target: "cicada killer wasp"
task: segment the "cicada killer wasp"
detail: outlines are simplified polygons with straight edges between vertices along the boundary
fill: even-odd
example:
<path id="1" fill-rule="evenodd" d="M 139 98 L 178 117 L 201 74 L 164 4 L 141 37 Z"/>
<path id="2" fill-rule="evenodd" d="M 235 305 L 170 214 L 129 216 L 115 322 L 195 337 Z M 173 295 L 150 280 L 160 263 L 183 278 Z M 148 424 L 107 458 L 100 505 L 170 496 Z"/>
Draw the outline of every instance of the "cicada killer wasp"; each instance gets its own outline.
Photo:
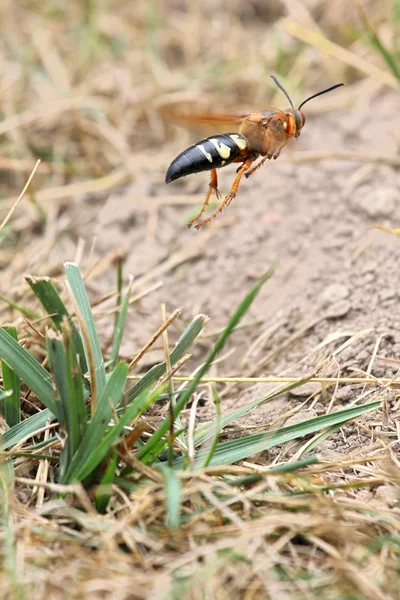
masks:
<path id="1" fill-rule="evenodd" d="M 209 189 L 199 214 L 191 220 L 188 226 L 190 227 L 197 221 L 195 228 L 199 229 L 213 219 L 226 206 L 234 199 L 238 191 L 243 173 L 247 179 L 267 160 L 278 158 L 281 151 L 291 138 L 299 138 L 306 120 L 301 108 L 309 101 L 344 85 L 340 83 L 318 92 L 305 100 L 295 109 L 290 96 L 274 75 L 271 77 L 289 101 L 291 108 L 284 110 L 272 108 L 239 116 L 240 125 L 237 131 L 212 136 L 202 140 L 183 151 L 172 162 L 167 171 L 165 180 L 167 184 L 184 176 L 204 171 L 210 171 L 210 178 Z M 226 166 L 232 163 L 242 163 L 238 168 L 229 193 L 221 202 L 217 209 L 212 212 L 208 218 L 199 221 L 207 207 L 213 191 L 219 200 L 221 196 L 218 189 L 217 169 Z M 226 115 L 214 120 L 232 121 L 233 117 Z M 261 155 L 261 159 L 254 167 L 250 167 Z"/>

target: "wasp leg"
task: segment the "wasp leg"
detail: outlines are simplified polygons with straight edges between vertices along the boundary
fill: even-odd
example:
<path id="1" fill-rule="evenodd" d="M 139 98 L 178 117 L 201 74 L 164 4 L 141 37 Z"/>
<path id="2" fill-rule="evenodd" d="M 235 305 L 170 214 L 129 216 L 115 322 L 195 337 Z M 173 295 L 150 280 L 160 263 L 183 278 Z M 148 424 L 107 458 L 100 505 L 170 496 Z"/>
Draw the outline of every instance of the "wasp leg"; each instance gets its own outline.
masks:
<path id="1" fill-rule="evenodd" d="M 218 182 L 217 173 L 216 169 L 212 169 L 210 173 L 210 178 L 209 189 L 206 196 L 205 200 L 200 211 L 198 215 L 191 220 L 188 225 L 189 229 L 192 225 L 192 224 L 200 218 L 206 209 L 213 191 L 215 192 L 217 198 L 220 199 L 221 195 L 218 189 Z"/>
<path id="2" fill-rule="evenodd" d="M 225 206 L 229 205 L 232 200 L 236 196 L 240 183 L 241 178 L 244 172 L 252 165 L 253 159 L 247 159 L 237 171 L 237 174 L 231 187 L 230 193 L 226 196 L 217 209 L 206 219 L 194 226 L 198 230 L 203 226 L 211 221 Z"/>
<path id="3" fill-rule="evenodd" d="M 249 171 L 246 174 L 245 172 L 245 177 L 248 178 L 258 169 L 263 165 L 266 160 L 270 160 L 271 156 L 264 156 L 259 163 Z"/>

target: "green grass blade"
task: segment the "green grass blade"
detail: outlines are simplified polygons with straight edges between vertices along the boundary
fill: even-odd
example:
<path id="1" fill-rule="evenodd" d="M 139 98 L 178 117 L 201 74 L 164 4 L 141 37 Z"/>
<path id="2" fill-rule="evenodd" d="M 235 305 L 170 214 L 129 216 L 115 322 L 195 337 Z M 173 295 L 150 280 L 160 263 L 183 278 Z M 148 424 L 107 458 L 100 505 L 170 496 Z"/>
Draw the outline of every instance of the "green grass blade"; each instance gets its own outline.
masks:
<path id="1" fill-rule="evenodd" d="M 262 474 L 253 474 L 228 480 L 227 484 L 233 487 L 244 487 L 255 484 L 271 474 L 285 474 L 295 472 L 311 465 L 319 464 L 319 459 L 315 456 L 311 456 L 296 462 L 291 463 L 291 462 L 268 469 Z"/>
<path id="2" fill-rule="evenodd" d="M 396 78 L 400 85 L 400 71 L 398 67 L 397 59 L 395 57 L 384 45 L 380 38 L 376 35 L 371 34 L 370 38 L 372 43 L 375 48 L 381 55 L 383 59 L 392 73 Z"/>
<path id="3" fill-rule="evenodd" d="M 222 429 L 232 422 L 240 418 L 264 403 L 270 401 L 307 382 L 314 374 L 310 374 L 309 376 L 302 378 L 283 387 L 275 389 L 268 395 L 232 411 L 221 417 L 220 427 Z M 214 435 L 215 427 L 213 423 L 208 423 L 199 427 L 195 434 L 195 445 L 198 446 L 203 444 L 206 440 L 210 439 Z"/>
<path id="4" fill-rule="evenodd" d="M 13 482 L 14 474 L 12 461 L 0 457 L 0 527 L 2 534 L 2 544 L 1 548 L 2 560 L 2 573 L 10 582 L 11 595 L 9 597 L 18 600 L 25 600 L 26 597 L 22 586 L 18 566 L 19 568 L 16 551 L 16 542 L 15 529 L 13 515 Z"/>
<path id="5" fill-rule="evenodd" d="M 6 332 L 0 328 L 0 359 L 4 360 L 26 384 L 47 408 L 54 414 L 56 414 L 57 407 L 50 374 L 41 366 L 39 362 L 35 359 Z"/>
<path id="6" fill-rule="evenodd" d="M 46 409 L 31 416 L 3 433 L 2 438 L 2 446 L 4 450 L 12 447 L 23 439 L 33 434 L 46 425 L 47 421 L 53 422 L 56 419 L 55 414 L 48 409 Z"/>
<path id="7" fill-rule="evenodd" d="M 400 22 L 400 0 L 394 0 L 393 9 L 393 20 L 395 21 L 395 25 L 399 26 Z"/>
<path id="8" fill-rule="evenodd" d="M 63 479 L 63 474 L 79 446 L 85 431 L 87 422 L 87 415 L 85 401 L 83 377 L 77 360 L 77 356 L 72 348 L 72 342 L 69 333 L 67 321 L 64 337 L 65 344 L 60 336 L 50 331 L 47 340 L 47 347 L 51 368 L 53 372 L 58 393 L 57 403 L 59 407 L 59 412 L 58 416 L 61 428 L 65 429 L 67 436 L 66 441 L 62 448 L 60 463 L 60 478 Z"/>
<path id="9" fill-rule="evenodd" d="M 207 319 L 205 316 L 200 314 L 195 317 L 180 337 L 170 355 L 171 364 L 173 365 L 179 361 L 185 354 L 203 329 Z M 147 389 L 166 373 L 166 363 L 165 362 L 155 365 L 129 390 L 124 395 L 123 402 L 128 405 L 145 390 Z"/>
<path id="10" fill-rule="evenodd" d="M 67 482 L 80 481 L 88 477 L 107 455 L 114 443 L 116 443 L 120 435 L 124 428 L 135 420 L 139 416 L 159 398 L 159 389 L 150 394 L 143 393 L 133 404 L 129 406 L 116 424 L 110 428 L 104 436 L 102 440 L 98 445 L 95 452 L 85 453 L 85 460 L 80 460 L 79 464 L 74 465 L 74 478 L 69 477 Z"/>
<path id="11" fill-rule="evenodd" d="M 2 300 L 13 309 L 17 310 L 30 319 L 35 320 L 40 318 L 40 315 L 28 309 L 8 298 L 1 294 L 0 295 L 0 299 Z"/>
<path id="12" fill-rule="evenodd" d="M 360 18 L 362 22 L 373 47 L 379 53 L 391 72 L 400 84 L 400 70 L 398 65 L 398 61 L 395 55 L 386 48 L 378 34 L 374 25 L 371 21 L 366 11 L 362 5 L 358 2 L 356 4 Z"/>
<path id="13" fill-rule="evenodd" d="M 0 495 L 8 490 L 12 490 L 14 483 L 14 466 L 12 460 L 11 460 L 3 455 L 0 455 Z M 3 446 L 0 441 L 0 450 L 4 450 Z"/>
<path id="14" fill-rule="evenodd" d="M 203 466 L 206 468 L 210 463 L 217 447 L 220 433 L 221 429 L 221 406 L 220 399 L 218 395 L 217 390 L 213 387 L 213 392 L 214 402 L 216 410 L 215 431 L 209 452 Z"/>
<path id="15" fill-rule="evenodd" d="M 87 415 L 85 401 L 83 375 L 77 360 L 77 355 L 73 346 L 71 337 L 69 339 L 69 332 L 65 331 L 64 335 L 66 354 L 65 370 L 69 396 L 62 398 L 65 413 L 68 417 L 68 437 L 71 433 L 70 452 L 69 457 L 74 456 L 75 452 L 78 448 L 81 442 L 85 432 L 87 424 Z"/>
<path id="16" fill-rule="evenodd" d="M 114 333 L 110 360 L 111 360 L 112 369 L 114 368 L 117 362 L 121 343 L 125 325 L 131 292 L 132 284 L 132 279 L 129 284 L 127 292 L 121 305 L 119 313 L 117 319 Z"/>
<path id="17" fill-rule="evenodd" d="M 126 381 L 128 373 L 128 365 L 121 362 L 112 373 L 101 396 L 98 400 L 95 412 L 93 417 L 87 426 L 79 447 L 71 462 L 66 474 L 64 483 L 75 481 L 80 481 L 83 477 L 79 475 L 88 463 L 92 464 L 97 461 L 90 461 L 93 456 L 97 456 L 99 446 L 112 418 L 113 414 L 112 406 L 116 406 L 120 401 Z M 98 462 L 92 467 L 92 471 L 99 463 Z"/>
<path id="18" fill-rule="evenodd" d="M 270 278 L 274 271 L 273 266 L 258 282 L 242 302 L 230 320 L 227 326 L 217 341 L 202 367 L 198 371 L 193 379 L 177 400 L 174 410 L 174 419 L 178 415 L 185 406 L 196 388 L 201 379 L 222 349 L 226 341 L 233 330 L 250 307 L 252 303 L 260 291 L 265 282 Z M 169 429 L 169 416 L 162 423 L 146 444 L 145 444 L 138 453 L 138 459 L 146 458 L 146 460 L 155 458 L 153 450 L 157 445 L 159 441 Z M 204 455 L 203 461 L 207 458 Z"/>
<path id="19" fill-rule="evenodd" d="M 36 277 L 26 274 L 25 278 L 27 282 L 47 313 L 51 315 L 51 319 L 58 331 L 61 331 L 61 326 L 64 318 L 67 318 L 71 331 L 71 335 L 75 350 L 79 354 L 81 368 L 83 373 L 87 373 L 87 367 L 85 354 L 82 339 L 77 327 L 73 321 L 71 316 L 53 283 L 48 277 Z"/>
<path id="20" fill-rule="evenodd" d="M 303 455 L 310 452 L 313 450 L 320 444 L 328 438 L 335 432 L 341 428 L 341 424 L 339 424 L 326 429 L 319 434 L 315 436 L 305 445 L 300 455 L 301 456 L 305 456 Z"/>
<path id="21" fill-rule="evenodd" d="M 57 392 L 56 395 L 56 416 L 59 422 L 61 428 L 68 430 L 68 426 L 69 422 L 64 409 L 69 397 L 68 386 L 66 372 L 66 363 L 65 348 L 61 336 L 49 329 L 46 340 L 46 346 L 51 370 L 53 374 Z"/>
<path id="22" fill-rule="evenodd" d="M 89 353 L 93 355 L 94 369 L 94 376 L 96 380 L 96 397 L 100 397 L 104 390 L 106 383 L 106 376 L 103 357 L 92 312 L 87 294 L 79 267 L 74 263 L 70 262 L 66 262 L 64 266 L 67 277 L 78 308 L 84 321 L 88 337 L 88 343 L 91 347 L 86 349 L 86 359 Z"/>
<path id="23" fill-rule="evenodd" d="M 265 433 L 257 434 L 229 441 L 219 445 L 216 450 L 210 464 L 211 466 L 231 464 L 270 448 L 321 430 L 327 427 L 331 427 L 339 423 L 343 424 L 347 421 L 363 414 L 377 409 L 381 403 L 377 401 L 357 407 L 342 410 L 337 412 L 307 420 L 291 426 L 285 427 Z M 204 462 L 207 455 L 208 450 L 199 450 L 196 456 L 194 467 L 200 468 Z M 184 457 L 179 457 L 174 463 L 174 469 L 182 468 L 184 461 Z"/>
<path id="24" fill-rule="evenodd" d="M 2 360 L 1 364 L 4 392 L 10 392 L 4 396 L 4 415 L 7 424 L 11 427 L 19 423 L 21 411 L 20 406 L 20 399 L 21 395 L 20 390 L 20 379 L 14 370 L 8 366 L 6 362 Z M 7 333 L 17 342 L 18 341 L 17 330 L 15 327 L 3 327 L 3 331 Z"/>
<path id="25" fill-rule="evenodd" d="M 95 495 L 95 502 L 96 508 L 98 512 L 103 513 L 106 511 L 109 501 L 112 495 L 112 483 L 114 482 L 116 470 L 118 462 L 118 454 L 115 452 L 110 461 L 98 487 L 97 487 Z"/>
<path id="26" fill-rule="evenodd" d="M 166 497 L 166 526 L 171 529 L 177 529 L 180 525 L 181 501 L 181 482 L 172 469 L 168 467 L 164 467 L 162 470 L 164 480 Z"/>
<path id="27" fill-rule="evenodd" d="M 117 299 L 116 304 L 117 308 L 121 307 L 122 298 L 123 276 L 123 266 L 124 260 L 121 254 L 117 259 Z M 116 328 L 119 317 L 120 312 L 117 312 L 115 316 L 115 326 Z M 114 335 L 115 337 L 115 332 Z"/>

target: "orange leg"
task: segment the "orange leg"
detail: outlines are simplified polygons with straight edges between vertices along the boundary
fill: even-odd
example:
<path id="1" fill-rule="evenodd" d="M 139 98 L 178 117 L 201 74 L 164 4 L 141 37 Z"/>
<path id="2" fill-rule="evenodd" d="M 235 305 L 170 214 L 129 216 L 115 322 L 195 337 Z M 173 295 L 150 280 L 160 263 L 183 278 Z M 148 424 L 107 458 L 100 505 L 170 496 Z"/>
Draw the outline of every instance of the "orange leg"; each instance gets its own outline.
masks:
<path id="1" fill-rule="evenodd" d="M 225 206 L 229 205 L 232 200 L 236 196 L 240 183 L 241 178 L 244 172 L 252 165 L 253 159 L 248 159 L 241 165 L 237 171 L 237 174 L 231 187 L 230 193 L 226 196 L 217 209 L 206 219 L 194 226 L 198 230 L 203 226 L 211 221 Z"/>
<path id="2" fill-rule="evenodd" d="M 262 158 L 262 159 L 258 164 L 245 174 L 245 177 L 248 178 L 258 169 L 263 165 L 265 161 L 270 159 L 270 157 L 266 156 Z"/>
<path id="3" fill-rule="evenodd" d="M 205 200 L 200 211 L 198 215 L 191 220 L 188 225 L 189 229 L 192 225 L 192 224 L 200 218 L 206 209 L 210 199 L 212 192 L 214 191 L 218 200 L 221 196 L 218 187 L 218 182 L 217 173 L 216 169 L 212 169 L 210 173 L 210 178 L 209 189 L 206 196 Z"/>
<path id="4" fill-rule="evenodd" d="M 272 158 L 277 159 L 279 156 L 281 151 L 281 147 L 274 155 L 269 154 L 271 155 L 264 156 L 258 164 L 245 174 L 245 177 L 248 178 L 258 169 L 263 165 L 265 161 L 269 160 Z"/>

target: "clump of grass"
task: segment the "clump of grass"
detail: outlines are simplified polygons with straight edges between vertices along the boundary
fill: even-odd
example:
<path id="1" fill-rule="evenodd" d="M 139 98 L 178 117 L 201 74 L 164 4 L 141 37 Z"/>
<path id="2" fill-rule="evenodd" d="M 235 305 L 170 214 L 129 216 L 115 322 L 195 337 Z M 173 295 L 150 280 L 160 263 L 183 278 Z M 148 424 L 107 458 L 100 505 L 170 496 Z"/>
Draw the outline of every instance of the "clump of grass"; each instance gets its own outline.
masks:
<path id="1" fill-rule="evenodd" d="M 102 353 L 95 323 L 79 267 L 74 263 L 65 263 L 66 281 L 75 310 L 76 324 L 50 278 L 26 276 L 28 283 L 50 317 L 53 325 L 46 333 L 46 355 L 49 371 L 18 343 L 16 329 L 0 329 L 0 356 L 3 366 L 4 393 L 12 393 L 5 401 L 5 417 L 10 428 L 3 437 L 3 449 L 12 448 L 22 440 L 35 436 L 35 428 L 43 427 L 45 423 L 57 420 L 60 439 L 57 457 L 59 463 L 55 470 L 55 478 L 60 484 L 82 483 L 89 488 L 104 472 L 110 480 L 109 463 L 114 464 L 114 475 L 118 475 L 121 465 L 115 457 L 127 427 L 134 430 L 143 414 L 156 402 L 165 397 L 165 385 L 155 383 L 167 373 L 167 361 L 171 378 L 171 370 L 200 332 L 204 324 L 204 317 L 200 315 L 190 324 L 167 360 L 153 368 L 131 387 L 127 386 L 129 364 L 118 361 L 118 353 L 127 316 L 127 310 L 131 290 L 130 286 L 121 302 L 109 360 Z M 200 448 L 190 459 L 185 449 L 189 445 L 185 433 L 179 437 L 180 444 L 175 448 L 170 434 L 171 416 L 180 430 L 179 417 L 199 385 L 201 379 L 222 349 L 227 339 L 272 273 L 272 268 L 257 284 L 239 306 L 204 363 L 184 389 L 172 401 L 172 411 L 135 451 L 135 459 L 152 466 L 160 465 L 160 459 L 168 444 L 176 456 L 170 467 L 177 469 L 196 469 L 205 466 L 231 464 L 280 443 L 339 424 L 379 406 L 379 402 L 344 410 L 289 427 L 228 442 L 219 443 L 213 426 L 203 427 L 194 434 L 195 448 L 202 446 L 213 438 L 212 451 L 206 447 Z M 19 423 L 20 397 L 20 378 L 47 408 Z M 221 428 L 269 399 L 267 397 L 218 418 Z M 303 380 L 299 379 L 275 393 L 273 397 L 301 384 Z M 132 470 L 124 468 L 124 474 L 130 474 Z"/>
<path id="2" fill-rule="evenodd" d="M 136 509 L 138 520 L 144 519 L 156 547 L 163 547 L 162 563 L 173 555 L 175 563 L 168 571 L 169 591 L 176 597 L 196 585 L 199 577 L 220 575 L 249 558 L 239 542 L 227 536 L 214 566 L 205 564 L 199 569 L 181 570 L 172 531 L 186 541 L 188 535 L 211 540 L 214 527 L 223 531 L 250 532 L 251 523 L 238 507 L 246 505 L 252 518 L 261 517 L 256 505 L 274 506 L 273 530 L 279 539 L 288 529 L 294 535 L 303 535 L 309 544 L 315 544 L 315 508 L 323 506 L 322 497 L 335 487 L 334 483 L 323 483 L 313 470 L 319 463 L 318 457 L 310 455 L 259 471 L 237 464 L 275 446 L 316 433 L 312 447 L 349 420 L 379 408 L 378 400 L 266 432 L 221 442 L 220 436 L 225 427 L 265 403 L 304 383 L 309 378 L 300 378 L 251 403 L 223 414 L 217 392 L 213 394 L 217 415 L 216 422 L 187 429 L 182 415 L 203 377 L 273 271 L 269 270 L 242 301 L 204 362 L 188 384 L 177 392 L 166 389 L 167 381 L 203 328 L 207 318 L 199 314 L 186 328 L 166 361 L 154 366 L 135 383 L 128 384 L 129 363 L 117 359 L 127 319 L 131 287 L 122 293 L 122 272 L 119 276 L 119 314 L 116 320 L 110 356 L 103 356 L 96 327 L 80 268 L 74 263 L 65 263 L 65 271 L 72 309 L 68 309 L 51 278 L 27 276 L 27 282 L 51 320 L 46 332 L 45 346 L 46 354 L 42 364 L 19 343 L 15 330 L 0 329 L 0 357 L 3 367 L 3 388 L 0 392 L 4 407 L 12 394 L 13 410 L 3 411 L 10 427 L 2 436 L 1 469 L 4 533 L 12 530 L 11 517 L 20 511 L 12 495 L 29 489 L 29 504 L 35 500 L 42 514 L 65 521 L 86 540 L 82 546 L 77 538 L 74 542 L 82 553 L 93 526 L 97 532 L 88 545 L 100 548 L 109 536 L 135 556 L 136 526 L 123 532 L 125 519 Z M 6 551 L 8 568 L 7 589 L 25 590 L 24 584 L 18 583 L 16 546 L 11 535 Z M 154 404 L 171 402 L 171 412 L 152 427 L 146 419 Z M 16 415 L 23 405 L 27 388 L 39 411 L 16 422 Z M 54 536 L 42 518 L 38 531 L 41 539 L 52 543 L 65 537 L 61 530 Z M 282 562 L 277 578 L 283 583 L 301 577 L 301 572 L 286 571 Z M 206 522 L 211 514 L 212 528 L 197 534 L 197 523 Z M 99 520 L 104 513 L 113 520 L 113 532 Z M 351 488 L 370 484 L 368 480 L 358 479 L 345 484 Z M 112 560 L 120 560 L 118 552 L 103 569 L 112 577 Z M 90 558 L 86 553 L 83 563 L 91 571 Z M 302 520 L 290 513 L 294 509 L 303 513 Z M 232 593 L 242 590 L 235 578 Z M 156 583 L 147 579 L 145 589 Z M 271 487 L 270 476 L 277 481 Z"/>

